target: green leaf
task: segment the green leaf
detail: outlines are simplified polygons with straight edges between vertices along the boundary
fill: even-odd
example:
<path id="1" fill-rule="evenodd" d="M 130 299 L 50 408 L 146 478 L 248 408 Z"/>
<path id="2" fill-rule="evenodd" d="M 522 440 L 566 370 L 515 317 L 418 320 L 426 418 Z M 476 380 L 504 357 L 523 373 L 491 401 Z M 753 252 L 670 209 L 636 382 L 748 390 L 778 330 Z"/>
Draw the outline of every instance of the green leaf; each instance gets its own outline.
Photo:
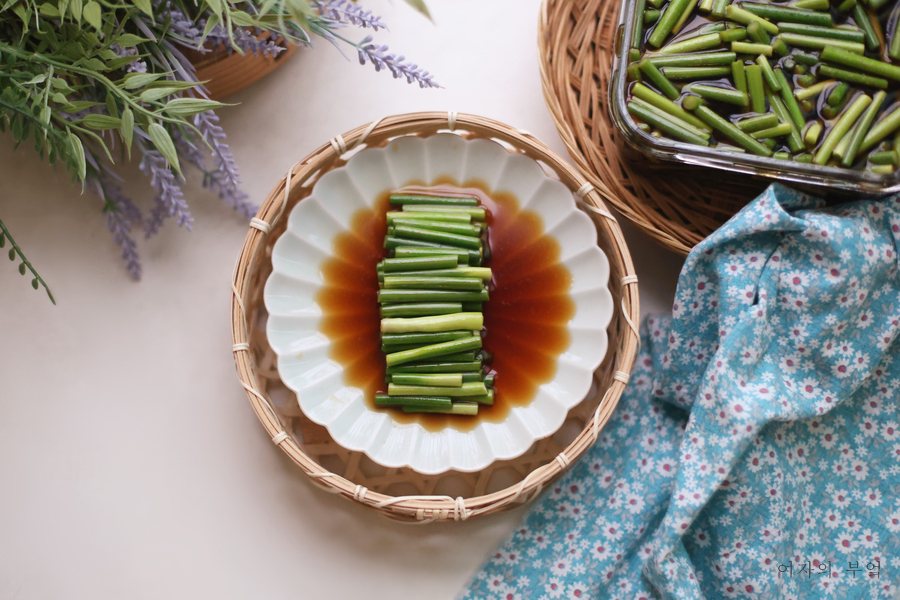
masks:
<path id="1" fill-rule="evenodd" d="M 102 50 L 97 54 L 105 61 L 111 61 L 116 60 L 120 58 L 114 51 L 107 49 Z M 129 57 L 133 59 L 135 57 Z"/>
<path id="2" fill-rule="evenodd" d="M 404 0 L 416 10 L 425 16 L 430 20 L 432 20 L 430 13 L 424 0 Z"/>
<path id="3" fill-rule="evenodd" d="M 107 115 L 99 114 L 88 114 L 79 122 L 89 128 L 96 130 L 105 130 L 116 129 L 120 127 L 122 123 L 121 119 Z"/>
<path id="4" fill-rule="evenodd" d="M 26 8 L 23 4 L 18 4 L 12 8 L 13 12 L 22 20 L 24 28 L 23 34 L 29 32 L 29 26 L 31 18 L 31 10 Z"/>
<path id="5" fill-rule="evenodd" d="M 135 89 L 143 87 L 155 81 L 164 75 L 163 73 L 131 73 L 125 77 L 124 82 L 125 80 L 124 87 L 127 89 Z"/>
<path id="6" fill-rule="evenodd" d="M 129 33 L 125 33 L 116 38 L 116 43 L 123 47 L 123 48 L 136 46 L 137 44 L 151 41 L 151 40 Z"/>
<path id="7" fill-rule="evenodd" d="M 252 27 L 257 25 L 257 23 L 248 13 L 241 11 L 233 11 L 231 15 L 233 23 L 239 26 L 246 27 Z"/>
<path id="8" fill-rule="evenodd" d="M 62 104 L 68 104 L 68 100 L 65 95 L 59 92 L 51 94 L 51 98 L 55 103 Z"/>
<path id="9" fill-rule="evenodd" d="M 65 111 L 68 113 L 72 113 L 79 112 L 87 108 L 101 105 L 100 103 L 91 101 L 75 101 L 68 103 L 65 107 Z"/>
<path id="10" fill-rule="evenodd" d="M 148 131 L 149 136 L 160 153 L 164 156 L 171 166 L 176 172 L 181 173 L 180 165 L 174 144 L 169 134 L 163 126 L 155 122 L 150 124 Z"/>
<path id="11" fill-rule="evenodd" d="M 214 110 L 224 105 L 215 101 L 197 98 L 176 98 L 167 102 L 164 108 L 165 112 L 173 116 L 177 116 L 186 117 L 210 110 Z"/>
<path id="12" fill-rule="evenodd" d="M 95 71 L 102 72 L 109 70 L 108 66 L 102 61 L 96 58 L 91 58 L 81 64 L 87 68 Z"/>
<path id="13" fill-rule="evenodd" d="M 210 80 L 199 81 L 201 82 L 186 81 L 160 80 L 147 85 L 147 88 L 154 88 L 168 87 L 179 90 L 187 90 L 199 85 L 207 83 Z"/>
<path id="14" fill-rule="evenodd" d="M 62 90 L 67 92 L 71 92 L 73 90 L 69 86 L 65 79 L 58 77 L 53 77 L 51 80 L 51 84 L 53 89 Z"/>
<path id="15" fill-rule="evenodd" d="M 90 0 L 84 7 L 82 13 L 86 21 L 92 26 L 99 31 L 102 26 L 102 13 L 100 5 L 94 0 Z"/>
<path id="16" fill-rule="evenodd" d="M 61 18 L 65 18 L 69 4 L 69 0 L 59 0 L 58 7 L 58 11 L 61 17 Z"/>
<path id="17" fill-rule="evenodd" d="M 215 26 L 219 24 L 220 20 L 218 16 L 212 15 L 207 21 L 207 22 L 201 37 L 200 46 L 204 43 L 206 39 Z"/>
<path id="18" fill-rule="evenodd" d="M 82 15 L 82 6 L 83 8 L 82 0 L 70 0 L 69 5 L 69 10 L 76 22 L 80 23 Z"/>
<path id="19" fill-rule="evenodd" d="M 278 23 L 278 14 L 268 14 L 262 15 L 262 14 L 257 17 L 260 23 L 265 24 L 273 24 Z"/>
<path id="20" fill-rule="evenodd" d="M 206 0 L 206 4 L 208 5 L 215 15 L 222 19 L 223 9 L 222 0 Z"/>
<path id="21" fill-rule="evenodd" d="M 265 2 L 260 6 L 259 13 L 261 15 L 268 15 L 278 0 L 265 0 Z M 276 16 L 275 14 L 271 16 Z"/>
<path id="22" fill-rule="evenodd" d="M 59 18 L 60 14 L 56 6 L 48 2 L 41 5 L 39 11 L 41 15 L 51 18 Z"/>
<path id="23" fill-rule="evenodd" d="M 134 5 L 140 10 L 152 18 L 153 16 L 151 1 L 149 0 L 132 0 Z"/>
<path id="24" fill-rule="evenodd" d="M 93 49 L 101 47 L 103 45 L 95 33 L 91 31 L 86 29 L 82 29 L 81 34 L 86 42 L 87 40 L 87 47 L 91 49 L 91 53 L 93 53 Z"/>
<path id="25" fill-rule="evenodd" d="M 130 160 L 130 151 L 133 139 L 134 121 L 134 116 L 132 111 L 130 108 L 126 108 L 123 112 L 122 117 L 122 124 L 120 130 L 121 136 L 129 158 Z"/>
<path id="26" fill-rule="evenodd" d="M 10 128 L 13 135 L 14 140 L 18 141 L 22 141 L 24 139 L 23 134 L 23 119 L 20 117 L 15 117 L 11 119 L 11 126 Z"/>
<path id="27" fill-rule="evenodd" d="M 142 92 L 139 99 L 143 102 L 152 102 L 181 91 L 181 88 L 174 86 L 167 86 L 155 88 L 147 89 Z"/>
<path id="28" fill-rule="evenodd" d="M 310 26 L 309 19 L 316 15 L 309 3 L 303 0 L 284 0 L 285 5 L 288 13 L 295 22 L 299 26 L 305 30 L 310 31 Z"/>
<path id="29" fill-rule="evenodd" d="M 104 152 L 111 163 L 115 164 L 115 161 L 109 149 L 103 139 L 92 131 L 88 130 L 82 131 L 82 133 L 92 139 Z"/>
<path id="30" fill-rule="evenodd" d="M 46 128 L 49 124 L 52 112 L 49 106 L 45 106 L 41 110 L 39 120 L 44 127 Z"/>
<path id="31" fill-rule="evenodd" d="M 107 93 L 105 102 L 107 109 L 108 114 L 114 117 L 118 117 L 118 110 L 114 95 L 111 93 Z"/>
<path id="32" fill-rule="evenodd" d="M 59 51 L 60 54 L 68 59 L 75 60 L 82 58 L 86 56 L 85 50 L 82 44 L 74 42 L 70 40 L 65 42 L 60 46 Z"/>
<path id="33" fill-rule="evenodd" d="M 306 17 L 313 17 L 317 15 L 316 11 L 307 0 L 286 0 L 287 3 L 293 10 Z"/>
<path id="34" fill-rule="evenodd" d="M 31 79 L 25 83 L 25 85 L 32 84 L 36 84 L 43 83 L 47 78 L 47 73 L 42 73 L 35 76 Z"/>
<path id="35" fill-rule="evenodd" d="M 117 70 L 127 65 L 140 57 L 138 56 L 124 56 L 126 57 L 117 58 L 110 60 L 106 63 L 106 69 L 112 71 Z"/>
<path id="36" fill-rule="evenodd" d="M 82 142 L 78 136 L 71 131 L 68 132 L 68 137 L 71 153 L 71 158 L 74 160 L 77 174 L 82 183 L 84 182 L 86 175 L 86 166 L 85 153 Z"/>

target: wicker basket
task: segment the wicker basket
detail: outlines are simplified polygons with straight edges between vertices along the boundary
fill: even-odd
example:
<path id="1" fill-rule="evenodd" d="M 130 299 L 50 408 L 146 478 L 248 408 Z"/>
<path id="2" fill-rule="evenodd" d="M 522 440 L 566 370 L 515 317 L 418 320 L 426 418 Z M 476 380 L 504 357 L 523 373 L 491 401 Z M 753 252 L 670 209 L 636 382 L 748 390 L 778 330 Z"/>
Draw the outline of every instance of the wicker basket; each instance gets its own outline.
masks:
<path id="1" fill-rule="evenodd" d="M 636 161 L 634 152 L 626 148 L 608 112 L 608 88 L 617 32 L 619 7 L 624 0 L 544 0 L 540 17 L 538 42 L 541 75 L 545 99 L 562 138 L 574 160 L 609 205 L 665 246 L 683 255 L 763 190 L 767 183 L 750 177 L 701 168 L 648 162 L 645 156 Z"/>
<path id="2" fill-rule="evenodd" d="M 196 69 L 196 76 L 199 81 L 208 81 L 206 85 L 211 99 L 222 100 L 252 84 L 276 69 L 289 59 L 298 48 L 280 38 L 278 44 L 286 49 L 274 57 L 260 56 L 249 54 L 228 53 L 223 46 L 203 55 L 197 52 L 185 52 Z M 263 37 L 269 37 L 266 32 Z"/>
<path id="3" fill-rule="evenodd" d="M 639 343 L 635 324 L 639 316 L 637 278 L 622 233 L 614 217 L 608 212 L 600 196 L 578 171 L 528 134 L 498 122 L 475 116 L 433 112 L 392 116 L 355 129 L 324 144 L 294 166 L 266 198 L 247 235 L 234 270 L 232 314 L 233 347 L 238 375 L 252 406 L 270 437 L 317 485 L 399 520 L 417 522 L 465 519 L 513 507 L 532 498 L 592 445 L 614 408 L 626 384 Z M 378 147 L 401 135 L 427 136 L 448 130 L 468 138 L 489 138 L 539 161 L 551 176 L 557 177 L 579 196 L 598 228 L 598 243 L 610 259 L 610 287 L 617 309 L 609 329 L 610 342 L 607 357 L 597 370 L 591 396 L 571 411 L 562 429 L 552 437 L 537 442 L 524 457 L 497 463 L 478 473 L 448 473 L 427 477 L 407 469 L 388 469 L 375 464 L 362 453 L 349 451 L 336 445 L 326 430 L 303 417 L 294 395 L 283 386 L 276 371 L 276 356 L 266 342 L 263 288 L 271 269 L 271 253 L 274 242 L 284 231 L 287 212 L 311 193 L 314 183 L 323 173 L 345 164 L 349 154 L 362 147 Z"/>

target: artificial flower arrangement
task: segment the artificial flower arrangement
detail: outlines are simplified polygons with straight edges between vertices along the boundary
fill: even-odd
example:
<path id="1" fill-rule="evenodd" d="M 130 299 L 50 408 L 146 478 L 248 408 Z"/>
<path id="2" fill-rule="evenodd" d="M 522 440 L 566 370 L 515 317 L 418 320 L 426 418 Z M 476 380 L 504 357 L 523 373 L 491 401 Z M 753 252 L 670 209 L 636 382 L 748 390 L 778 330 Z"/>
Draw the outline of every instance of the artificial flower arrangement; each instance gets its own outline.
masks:
<path id="1" fill-rule="evenodd" d="M 110 231 L 130 274 L 138 280 L 142 272 L 134 234 L 139 228 L 149 238 L 170 218 L 189 230 L 193 219 L 181 188 L 183 166 L 191 165 L 204 173 L 204 184 L 247 219 L 257 211 L 240 187 L 241 178 L 215 110 L 223 105 L 210 99 L 184 51 L 209 52 L 216 47 L 234 52 L 273 56 L 284 50 L 281 40 L 299 46 L 310 46 L 314 36 L 356 49 L 361 64 L 369 63 L 421 87 L 438 87 L 431 74 L 373 42 L 370 35 L 355 43 L 340 33 L 348 25 L 376 31 L 386 26 L 378 16 L 347 0 L 75 0 L 6 0 L 0 11 L 0 131 L 10 131 L 16 144 L 28 143 L 52 164 L 61 163 L 84 188 L 98 197 Z M 118 160 L 129 160 L 134 153 L 140 160 L 140 168 L 157 194 L 147 215 L 120 190 L 121 179 L 112 168 Z M 9 260 L 20 260 L 19 273 L 31 275 L 33 288 L 43 287 L 53 302 L 49 289 L 0 220 L 0 247 L 10 242 Z M 424 0 L 406 0 L 427 16 Z"/>

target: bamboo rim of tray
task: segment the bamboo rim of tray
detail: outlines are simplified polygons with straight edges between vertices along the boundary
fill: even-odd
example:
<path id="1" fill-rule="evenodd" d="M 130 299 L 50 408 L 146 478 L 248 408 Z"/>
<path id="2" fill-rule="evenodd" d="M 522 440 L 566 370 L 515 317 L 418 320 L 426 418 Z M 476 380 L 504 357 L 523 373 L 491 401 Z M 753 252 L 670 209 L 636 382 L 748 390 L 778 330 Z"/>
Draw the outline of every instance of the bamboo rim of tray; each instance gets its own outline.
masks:
<path id="1" fill-rule="evenodd" d="M 608 97 L 615 46 L 622 41 L 617 29 L 620 4 L 633 0 L 544 0 L 540 13 L 538 41 L 540 70 L 544 97 L 562 139 L 575 163 L 601 192 L 603 200 L 665 247 L 684 255 L 761 192 L 766 184 L 743 175 L 684 165 L 656 163 L 627 147 L 608 111 Z"/>
<path id="2" fill-rule="evenodd" d="M 582 175 L 542 143 L 527 133 L 490 119 L 452 112 L 423 112 L 388 117 L 354 129 L 331 140 L 294 165 L 269 194 L 251 224 L 233 272 L 232 323 L 233 350 L 239 379 L 256 414 L 272 440 L 319 486 L 381 512 L 391 518 L 413 522 L 461 520 L 513 507 L 534 497 L 543 487 L 566 469 L 594 443 L 624 390 L 638 350 L 639 340 L 636 324 L 639 318 L 637 279 L 628 249 L 616 219 L 608 211 L 599 193 Z M 539 161 L 548 173 L 566 184 L 582 201 L 598 230 L 598 242 L 606 253 L 610 264 L 610 290 L 615 301 L 615 314 L 608 329 L 609 347 L 606 358 L 595 373 L 595 380 L 602 398 L 582 430 L 564 450 L 532 470 L 520 482 L 499 491 L 469 497 L 433 495 L 394 496 L 374 491 L 328 470 L 311 457 L 284 426 L 270 400 L 257 384 L 260 376 L 254 363 L 254 345 L 261 336 L 252 336 L 255 317 L 248 304 L 259 301 L 262 285 L 255 278 L 261 266 L 270 259 L 271 246 L 284 228 L 285 216 L 293 206 L 310 194 L 314 183 L 322 174 L 344 164 L 350 153 L 360 148 L 383 146 L 396 137 L 407 135 L 429 136 L 439 132 L 451 131 L 468 138 L 479 137 L 497 141 L 511 151 L 519 152 Z"/>

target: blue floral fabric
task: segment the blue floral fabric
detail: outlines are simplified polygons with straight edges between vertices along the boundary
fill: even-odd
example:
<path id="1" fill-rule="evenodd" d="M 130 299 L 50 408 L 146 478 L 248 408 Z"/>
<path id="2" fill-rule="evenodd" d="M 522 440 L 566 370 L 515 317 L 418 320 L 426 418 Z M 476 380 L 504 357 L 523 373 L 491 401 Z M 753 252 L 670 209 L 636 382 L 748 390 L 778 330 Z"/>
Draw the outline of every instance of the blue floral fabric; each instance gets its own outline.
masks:
<path id="1" fill-rule="evenodd" d="M 622 399 L 596 445 L 538 501 L 517 532 L 478 572 L 460 597 L 497 600 L 701 598 L 896 598 L 900 584 L 900 373 L 897 335 L 900 328 L 900 281 L 897 270 L 900 197 L 826 207 L 818 200 L 775 184 L 690 253 L 681 275 L 671 318 L 649 318 L 642 329 L 643 349 Z"/>

